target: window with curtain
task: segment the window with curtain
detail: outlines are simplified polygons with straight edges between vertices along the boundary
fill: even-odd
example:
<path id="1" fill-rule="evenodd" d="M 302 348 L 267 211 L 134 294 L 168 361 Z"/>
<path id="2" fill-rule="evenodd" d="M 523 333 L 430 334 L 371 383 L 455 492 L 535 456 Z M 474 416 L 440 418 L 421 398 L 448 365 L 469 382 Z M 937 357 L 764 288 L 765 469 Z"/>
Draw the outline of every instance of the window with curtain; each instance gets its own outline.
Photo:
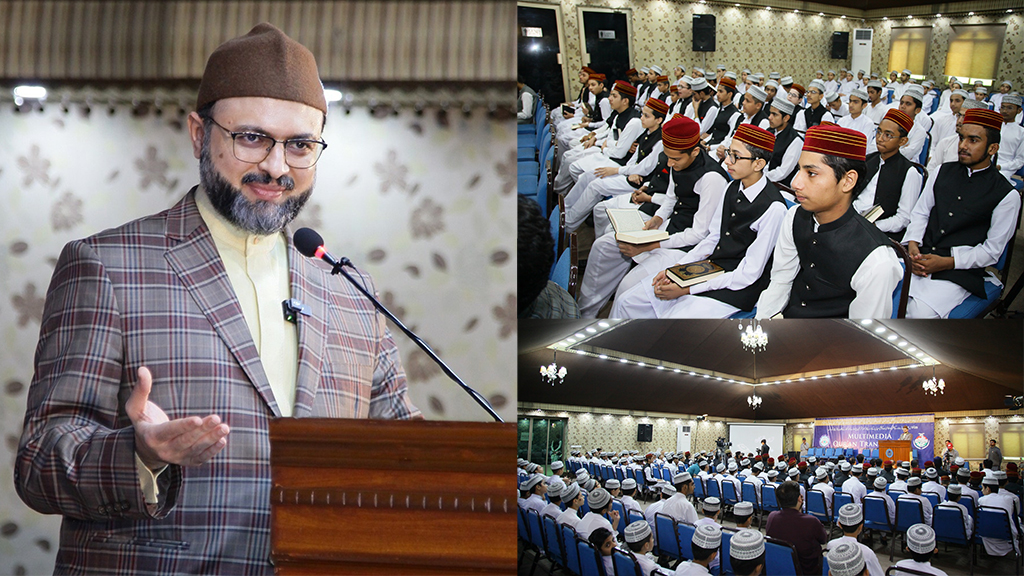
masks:
<path id="1" fill-rule="evenodd" d="M 949 424 L 949 436 L 955 448 L 959 453 L 961 457 L 968 459 L 984 459 L 987 453 L 988 444 L 985 440 L 985 429 L 983 423 L 966 423 L 962 424 Z"/>
<path id="2" fill-rule="evenodd" d="M 905 28 L 891 28 L 889 64 L 888 70 L 898 70 L 909 69 L 915 75 L 925 75 L 927 71 L 927 65 L 932 31 L 931 27 L 909 27 Z"/>
<path id="3" fill-rule="evenodd" d="M 1010 458 L 1015 459 L 1024 457 L 1024 424 L 1018 423 L 1004 423 L 999 424 L 999 430 L 1000 438 L 999 445 L 1003 454 L 1004 458 Z"/>
<path id="4" fill-rule="evenodd" d="M 952 27 L 953 35 L 949 47 L 944 71 L 946 76 L 966 77 L 973 79 L 991 79 L 995 78 L 1006 26 L 1002 24 L 990 24 L 988 25 L 961 25 Z"/>

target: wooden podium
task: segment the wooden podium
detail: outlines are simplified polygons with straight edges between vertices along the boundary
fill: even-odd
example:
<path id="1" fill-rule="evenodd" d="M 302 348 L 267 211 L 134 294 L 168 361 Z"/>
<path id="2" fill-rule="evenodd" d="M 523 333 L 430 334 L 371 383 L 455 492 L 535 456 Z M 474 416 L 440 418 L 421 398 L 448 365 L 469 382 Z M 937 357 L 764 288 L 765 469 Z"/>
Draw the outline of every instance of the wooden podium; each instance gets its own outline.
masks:
<path id="1" fill-rule="evenodd" d="M 912 460 L 912 450 L 910 441 L 888 440 L 881 440 L 879 443 L 879 457 L 883 460 L 891 460 L 894 462 L 897 460 L 908 461 Z M 892 450 L 892 455 L 889 455 L 888 450 Z"/>
<path id="2" fill-rule="evenodd" d="M 272 481 L 271 500 L 272 558 L 277 574 L 515 574 L 516 565 L 515 425 L 499 423 L 292 418 L 273 420 L 270 425 Z"/>

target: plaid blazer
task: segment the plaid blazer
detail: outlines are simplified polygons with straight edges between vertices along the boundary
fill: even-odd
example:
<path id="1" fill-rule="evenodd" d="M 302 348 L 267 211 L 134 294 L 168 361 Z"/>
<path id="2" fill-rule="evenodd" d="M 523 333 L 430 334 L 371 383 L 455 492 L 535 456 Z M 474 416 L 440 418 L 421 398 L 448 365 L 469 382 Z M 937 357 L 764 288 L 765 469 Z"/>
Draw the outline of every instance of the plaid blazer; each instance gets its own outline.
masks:
<path id="1" fill-rule="evenodd" d="M 48 290 L 25 419 L 14 478 L 21 499 L 38 512 L 63 515 L 56 573 L 104 574 L 153 573 L 270 574 L 270 449 L 267 422 L 281 414 L 215 244 L 196 207 L 193 191 L 169 210 L 65 246 Z M 420 416 L 409 400 L 399 355 L 382 316 L 343 279 L 332 278 L 326 265 L 300 255 L 288 237 L 291 292 L 313 312 L 298 319 L 298 373 L 294 417 L 407 418 Z M 155 376 L 150 397 L 171 419 L 216 413 L 232 428 L 225 449 L 206 464 L 196 467 L 169 466 L 159 478 L 160 502 L 155 515 L 147 512 L 134 463 L 134 432 L 124 408 L 140 365 L 147 365 Z"/>

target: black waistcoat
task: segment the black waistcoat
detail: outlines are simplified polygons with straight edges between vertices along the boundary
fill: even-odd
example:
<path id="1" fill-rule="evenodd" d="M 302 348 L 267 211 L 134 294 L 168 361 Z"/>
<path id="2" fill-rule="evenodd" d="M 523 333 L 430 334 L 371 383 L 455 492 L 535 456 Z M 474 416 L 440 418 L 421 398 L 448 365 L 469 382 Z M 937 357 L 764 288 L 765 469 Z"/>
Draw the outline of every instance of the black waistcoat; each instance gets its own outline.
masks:
<path id="1" fill-rule="evenodd" d="M 709 259 L 727 271 L 734 271 L 745 256 L 747 250 L 757 237 L 757 233 L 749 227 L 762 216 L 775 201 L 785 206 L 781 192 L 770 182 L 766 182 L 765 187 L 751 203 L 740 190 L 740 182 L 733 180 L 726 189 L 718 242 Z M 752 310 L 761 293 L 769 285 L 772 260 L 770 256 L 759 278 L 749 286 L 738 291 L 722 289 L 702 293 L 701 296 L 710 297 L 744 310 Z"/>
<path id="2" fill-rule="evenodd" d="M 804 116 L 805 122 L 805 129 L 808 128 L 819 125 L 826 111 L 826 107 L 820 104 L 816 109 L 809 106 L 801 112 Z"/>
<path id="3" fill-rule="evenodd" d="M 606 90 L 596 96 L 595 104 L 594 102 L 591 113 L 591 120 L 594 122 L 599 122 L 605 120 L 600 104 L 601 104 L 601 101 L 607 98 L 610 93 Z"/>
<path id="4" fill-rule="evenodd" d="M 630 120 L 640 117 L 640 112 L 634 108 L 630 107 L 622 112 L 613 112 L 609 119 L 609 125 L 612 130 L 612 138 L 618 140 L 619 136 Z"/>
<path id="5" fill-rule="evenodd" d="M 940 167 L 934 186 L 935 203 L 929 215 L 928 223 L 920 249 L 921 254 L 935 254 L 946 257 L 951 256 L 951 248 L 957 246 L 968 246 L 982 244 L 986 239 L 995 208 L 1012 189 L 1008 181 L 992 166 L 969 177 L 967 173 L 967 167 L 955 162 L 948 162 Z M 962 270 L 946 270 L 932 274 L 933 278 L 954 282 L 978 297 L 985 298 L 984 284 L 985 272 L 983 268 Z"/>
<path id="6" fill-rule="evenodd" d="M 771 160 L 768 165 L 768 171 L 773 170 L 781 165 L 786 152 L 793 140 L 801 137 L 790 123 L 783 131 L 775 134 L 775 143 Z M 790 174 L 779 180 L 779 183 L 789 186 L 800 165 L 796 164 Z"/>
<path id="7" fill-rule="evenodd" d="M 701 122 L 711 108 L 715 106 L 714 100 L 709 98 L 708 100 L 701 101 L 696 108 L 696 113 L 698 117 L 698 123 Z"/>
<path id="8" fill-rule="evenodd" d="M 641 134 L 633 141 L 636 148 L 633 154 L 637 154 L 637 163 L 643 161 L 651 152 L 657 143 L 661 141 L 661 129 L 660 127 L 652 133 L 647 130 L 643 130 Z M 625 166 L 632 154 L 628 154 L 620 159 L 611 159 L 621 166 Z"/>
<path id="9" fill-rule="evenodd" d="M 898 152 L 882 164 L 879 152 L 872 153 L 866 157 L 867 171 L 865 178 L 869 182 L 881 168 L 876 185 L 873 203 L 880 206 L 885 212 L 878 219 L 890 217 L 896 214 L 901 196 L 903 186 L 908 170 L 913 169 L 911 161 Z M 886 234 L 898 240 L 902 239 L 905 230 L 901 230 Z"/>
<path id="10" fill-rule="evenodd" d="M 793 238 L 799 255 L 800 267 L 791 289 L 790 300 L 783 313 L 786 318 L 813 317 L 848 317 L 850 304 L 857 295 L 851 286 L 852 277 L 866 257 L 879 246 L 891 245 L 889 238 L 876 227 L 854 211 L 851 206 L 844 215 L 832 222 L 819 226 L 818 231 L 814 231 L 813 214 L 801 207 L 797 209 L 793 223 Z"/>
<path id="11" fill-rule="evenodd" d="M 720 109 L 715 121 L 712 125 L 711 130 L 710 142 L 719 143 L 723 141 L 735 127 L 731 126 L 729 121 L 733 114 L 737 112 L 736 107 L 731 103 L 727 106 Z M 741 113 L 741 122 L 743 117 Z"/>
<path id="12" fill-rule="evenodd" d="M 748 123 L 758 127 L 763 121 L 768 119 L 768 115 L 765 110 L 766 106 L 762 106 L 761 110 L 756 114 L 751 119 Z"/>
<path id="13" fill-rule="evenodd" d="M 676 201 L 673 212 L 669 217 L 669 221 L 666 231 L 670 234 L 683 231 L 692 226 L 694 217 L 700 202 L 700 196 L 693 191 L 696 183 L 710 171 L 716 172 L 728 181 L 727 173 L 718 163 L 711 159 L 705 151 L 701 150 L 699 154 L 692 164 L 685 169 L 680 171 L 669 169 L 669 174 L 673 182 Z M 640 209 L 651 216 L 655 214 L 659 206 L 652 203 L 645 203 Z"/>
<path id="14" fill-rule="evenodd" d="M 658 163 L 652 172 L 645 176 L 642 182 L 646 183 L 648 187 L 646 193 L 651 195 L 658 194 L 666 194 L 670 177 L 670 170 L 668 167 L 668 159 L 666 153 L 660 152 L 658 158 Z M 650 216 L 654 215 L 659 207 L 659 205 L 652 202 L 646 202 L 641 204 L 639 209 L 646 214 Z"/>

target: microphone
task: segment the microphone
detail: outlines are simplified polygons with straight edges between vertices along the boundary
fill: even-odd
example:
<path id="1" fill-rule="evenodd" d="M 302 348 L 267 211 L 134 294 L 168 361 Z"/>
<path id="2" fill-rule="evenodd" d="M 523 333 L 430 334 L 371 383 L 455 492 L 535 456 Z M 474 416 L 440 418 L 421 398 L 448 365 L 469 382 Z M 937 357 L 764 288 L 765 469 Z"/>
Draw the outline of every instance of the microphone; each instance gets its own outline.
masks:
<path id="1" fill-rule="evenodd" d="M 496 413 L 487 400 L 475 390 L 469 386 L 442 361 L 424 341 L 408 328 L 343 268 L 347 266 L 355 268 L 347 257 L 336 258 L 326 251 L 322 235 L 309 228 L 301 228 L 294 233 L 293 238 L 294 244 L 301 254 L 307 257 L 321 259 L 332 266 L 331 275 L 341 274 L 361 293 L 373 303 L 376 309 L 382 313 L 407 335 L 414 342 L 439 366 L 446 375 L 456 383 L 479 404 L 498 422 L 504 422 L 502 418 Z"/>

